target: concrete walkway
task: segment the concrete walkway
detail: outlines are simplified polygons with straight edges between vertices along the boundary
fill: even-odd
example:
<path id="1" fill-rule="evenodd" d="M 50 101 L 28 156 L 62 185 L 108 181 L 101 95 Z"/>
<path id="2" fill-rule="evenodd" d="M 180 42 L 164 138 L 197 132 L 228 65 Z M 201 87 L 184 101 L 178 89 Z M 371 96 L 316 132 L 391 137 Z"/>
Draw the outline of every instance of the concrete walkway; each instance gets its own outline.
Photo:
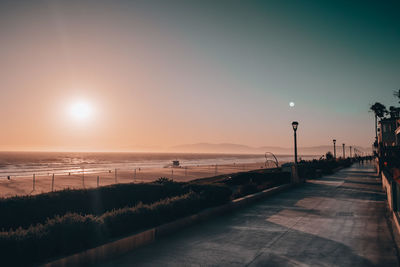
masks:
<path id="1" fill-rule="evenodd" d="M 382 191 L 380 182 L 371 165 L 361 166 L 356 164 L 351 168 L 345 169 L 333 175 L 309 181 L 303 186 L 277 195 L 246 208 L 183 230 L 173 236 L 168 237 L 101 266 L 267 266 L 398 266 L 398 257 L 385 216 L 385 196 Z"/>

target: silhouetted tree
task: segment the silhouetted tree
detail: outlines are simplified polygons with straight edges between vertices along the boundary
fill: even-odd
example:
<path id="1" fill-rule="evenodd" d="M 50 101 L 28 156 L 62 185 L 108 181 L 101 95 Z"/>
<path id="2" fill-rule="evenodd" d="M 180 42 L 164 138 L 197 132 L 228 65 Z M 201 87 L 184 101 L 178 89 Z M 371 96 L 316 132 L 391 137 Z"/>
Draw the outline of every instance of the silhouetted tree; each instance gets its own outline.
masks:
<path id="1" fill-rule="evenodd" d="M 400 99 L 400 88 L 398 91 L 394 91 L 394 96 L 395 96 Z M 400 101 L 399 102 L 400 104 Z"/>
<path id="2" fill-rule="evenodd" d="M 377 141 L 377 119 L 379 118 L 381 119 L 386 115 L 387 111 L 386 107 L 382 104 L 378 102 L 377 102 L 371 106 L 370 109 L 370 110 L 374 112 L 375 118 L 375 125 L 376 139 Z"/>
<path id="3" fill-rule="evenodd" d="M 331 152 L 329 151 L 328 151 L 325 156 L 326 158 L 326 160 L 331 161 L 329 160 L 333 160 L 333 156 Z"/>
<path id="4" fill-rule="evenodd" d="M 398 107 L 390 106 L 389 109 L 389 113 L 391 118 L 399 118 L 400 116 L 400 108 Z"/>

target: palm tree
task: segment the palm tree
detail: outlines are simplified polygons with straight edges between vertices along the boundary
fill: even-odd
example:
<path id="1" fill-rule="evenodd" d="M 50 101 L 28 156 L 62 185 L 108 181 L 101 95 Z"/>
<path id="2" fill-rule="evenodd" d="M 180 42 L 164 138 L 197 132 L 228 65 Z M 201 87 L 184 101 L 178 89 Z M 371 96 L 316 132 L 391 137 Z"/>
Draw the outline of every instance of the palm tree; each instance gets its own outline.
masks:
<path id="1" fill-rule="evenodd" d="M 377 141 L 377 122 L 378 116 L 381 119 L 385 116 L 388 111 L 387 111 L 386 107 L 382 104 L 378 102 L 377 102 L 371 106 L 370 109 L 370 110 L 374 112 L 375 118 L 375 125 L 376 139 Z"/>

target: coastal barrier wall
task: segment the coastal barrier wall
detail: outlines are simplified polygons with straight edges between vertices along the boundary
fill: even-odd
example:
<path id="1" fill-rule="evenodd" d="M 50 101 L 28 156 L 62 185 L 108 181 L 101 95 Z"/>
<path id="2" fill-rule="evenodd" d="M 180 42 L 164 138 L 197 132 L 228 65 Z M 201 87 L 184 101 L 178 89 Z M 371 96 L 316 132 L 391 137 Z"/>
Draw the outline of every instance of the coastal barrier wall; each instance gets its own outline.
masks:
<path id="1" fill-rule="evenodd" d="M 382 187 L 386 194 L 389 207 L 390 211 L 392 211 L 394 210 L 394 206 L 393 197 L 394 193 L 393 191 L 394 187 L 392 183 L 393 183 L 393 180 L 388 172 L 384 171 L 381 173 L 382 183 Z"/>
<path id="2" fill-rule="evenodd" d="M 382 187 L 386 194 L 389 208 L 389 210 L 393 219 L 393 228 L 397 230 L 397 231 L 400 236 L 400 218 L 399 214 L 400 210 L 400 202 L 399 204 L 400 198 L 399 199 L 400 191 L 400 186 L 386 170 L 381 170 Z"/>

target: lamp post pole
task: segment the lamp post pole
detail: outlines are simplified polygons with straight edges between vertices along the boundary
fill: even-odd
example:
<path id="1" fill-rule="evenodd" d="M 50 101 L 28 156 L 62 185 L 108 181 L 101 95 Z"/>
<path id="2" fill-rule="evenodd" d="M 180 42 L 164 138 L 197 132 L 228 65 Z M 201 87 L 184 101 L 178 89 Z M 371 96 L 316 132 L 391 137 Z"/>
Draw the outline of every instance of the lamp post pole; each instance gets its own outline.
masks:
<path id="1" fill-rule="evenodd" d="M 343 159 L 345 159 L 345 144 L 344 143 L 342 144 L 343 150 Z"/>
<path id="2" fill-rule="evenodd" d="M 352 146 L 350 146 L 350 159 L 352 156 Z"/>
<path id="3" fill-rule="evenodd" d="M 295 163 L 297 166 L 298 161 L 297 160 L 297 131 L 298 123 L 297 121 L 293 121 L 292 124 L 293 129 L 294 133 L 294 155 Z"/>
<path id="4" fill-rule="evenodd" d="M 334 149 L 334 159 L 336 159 L 336 139 L 333 139 Z"/>

